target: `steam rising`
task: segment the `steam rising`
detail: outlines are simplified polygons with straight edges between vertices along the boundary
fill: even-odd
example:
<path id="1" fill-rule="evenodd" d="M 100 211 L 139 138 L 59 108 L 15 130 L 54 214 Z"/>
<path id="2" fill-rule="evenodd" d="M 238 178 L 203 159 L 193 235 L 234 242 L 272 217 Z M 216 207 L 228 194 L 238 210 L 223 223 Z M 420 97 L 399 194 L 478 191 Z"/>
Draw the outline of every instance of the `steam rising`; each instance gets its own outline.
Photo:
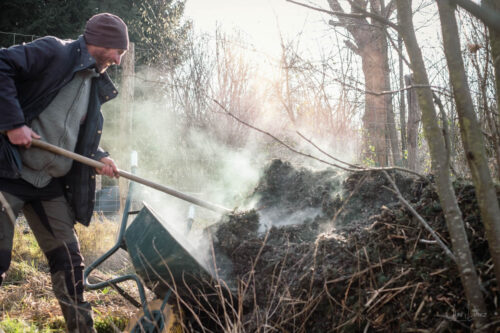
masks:
<path id="1" fill-rule="evenodd" d="M 317 217 L 323 215 L 320 208 L 305 208 L 307 209 L 292 212 L 287 214 L 280 209 L 265 210 L 259 213 L 260 225 L 259 232 L 265 232 L 273 226 L 277 227 L 284 226 L 300 224 L 307 220 L 313 220 Z"/>
<path id="2" fill-rule="evenodd" d="M 232 44 L 222 44 L 217 61 L 223 62 L 215 66 L 203 58 L 204 46 L 193 45 L 189 59 L 185 64 L 171 73 L 158 73 L 150 68 L 136 74 L 135 87 L 135 100 L 130 121 L 131 135 L 124 137 L 119 126 L 119 105 L 106 105 L 104 109 L 105 127 L 103 145 L 122 169 L 128 170 L 130 151 L 137 150 L 139 160 L 138 175 L 201 199 L 233 209 L 251 209 L 256 202 L 247 199 L 259 180 L 261 170 L 271 158 L 290 160 L 299 165 L 320 166 L 320 164 L 293 153 L 269 136 L 251 129 L 229 116 L 206 96 L 214 96 L 232 113 L 241 120 L 258 127 L 304 153 L 324 157 L 313 147 L 296 136 L 296 129 L 338 157 L 342 156 L 349 160 L 355 157 L 357 141 L 347 133 L 339 133 L 338 137 L 332 139 L 332 133 L 313 138 L 318 128 L 309 118 L 302 124 L 299 117 L 290 122 L 275 82 L 250 65 L 231 48 Z M 208 262 L 210 250 L 207 235 L 203 230 L 220 220 L 220 215 L 196 206 L 193 227 L 189 228 L 188 213 L 192 204 L 140 185 L 135 196 L 135 201 L 145 201 L 157 212 L 186 249 L 201 262 Z M 279 210 L 262 210 L 261 215 L 261 229 L 265 230 L 271 226 L 289 225 L 316 218 L 321 212 L 315 208 L 308 208 L 288 215 Z M 339 154 L 338 150 L 350 155 Z"/>

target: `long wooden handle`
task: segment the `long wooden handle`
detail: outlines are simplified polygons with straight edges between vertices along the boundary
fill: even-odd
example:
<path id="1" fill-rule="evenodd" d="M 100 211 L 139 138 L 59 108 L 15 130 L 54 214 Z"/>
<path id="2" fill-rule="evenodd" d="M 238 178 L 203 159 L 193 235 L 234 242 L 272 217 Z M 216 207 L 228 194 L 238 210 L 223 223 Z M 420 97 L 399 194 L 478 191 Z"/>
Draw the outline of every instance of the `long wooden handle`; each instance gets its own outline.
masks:
<path id="1" fill-rule="evenodd" d="M 176 197 L 183 200 L 205 208 L 222 214 L 231 212 L 231 210 L 227 208 L 196 198 L 168 187 L 137 176 L 133 174 L 119 169 L 117 174 L 120 176 L 139 183 Z M 83 164 L 99 169 L 105 166 L 105 164 L 59 147 L 37 139 L 32 139 L 32 145 L 34 146 L 51 152 L 74 160 Z"/>

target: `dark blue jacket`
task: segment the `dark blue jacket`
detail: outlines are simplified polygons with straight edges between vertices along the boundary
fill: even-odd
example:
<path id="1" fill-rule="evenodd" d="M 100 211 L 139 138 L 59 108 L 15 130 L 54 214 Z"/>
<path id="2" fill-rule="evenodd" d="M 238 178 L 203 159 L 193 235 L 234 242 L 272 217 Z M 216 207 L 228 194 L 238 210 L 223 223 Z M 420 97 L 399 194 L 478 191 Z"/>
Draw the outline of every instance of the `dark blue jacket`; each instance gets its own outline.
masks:
<path id="1" fill-rule="evenodd" d="M 95 59 L 89 55 L 83 36 L 74 41 L 63 40 L 53 37 L 44 37 L 27 44 L 14 46 L 6 49 L 0 49 L 0 131 L 8 130 L 27 125 L 45 109 L 54 98 L 62 87 L 71 81 L 77 71 L 95 67 Z M 117 90 L 108 76 L 105 72 L 97 78 L 93 79 L 87 115 L 84 124 L 81 126 L 75 152 L 84 156 L 98 160 L 108 154 L 98 148 L 103 124 L 103 118 L 100 110 L 101 104 L 117 96 Z M 88 225 L 92 216 L 94 204 L 95 180 L 95 169 L 74 161 L 71 171 L 65 176 L 65 193 L 74 210 L 77 222 Z"/>

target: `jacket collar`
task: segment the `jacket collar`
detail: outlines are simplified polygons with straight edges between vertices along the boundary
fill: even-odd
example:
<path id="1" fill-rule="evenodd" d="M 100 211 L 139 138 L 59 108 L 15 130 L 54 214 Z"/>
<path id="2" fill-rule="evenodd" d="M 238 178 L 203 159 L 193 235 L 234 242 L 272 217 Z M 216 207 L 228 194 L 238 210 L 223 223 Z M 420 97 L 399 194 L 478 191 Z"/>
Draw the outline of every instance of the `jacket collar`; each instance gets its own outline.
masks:
<path id="1" fill-rule="evenodd" d="M 82 69 L 92 68 L 96 66 L 96 61 L 89 53 L 83 35 L 82 35 L 77 39 L 78 44 L 77 51 L 80 54 L 78 66 Z"/>
<path id="2" fill-rule="evenodd" d="M 102 104 L 114 98 L 119 94 L 116 88 L 106 72 L 100 74 L 98 81 L 99 83 L 99 98 Z M 78 45 L 77 50 L 80 54 L 77 71 L 82 69 L 95 68 L 96 61 L 89 53 L 83 34 L 77 40 Z"/>

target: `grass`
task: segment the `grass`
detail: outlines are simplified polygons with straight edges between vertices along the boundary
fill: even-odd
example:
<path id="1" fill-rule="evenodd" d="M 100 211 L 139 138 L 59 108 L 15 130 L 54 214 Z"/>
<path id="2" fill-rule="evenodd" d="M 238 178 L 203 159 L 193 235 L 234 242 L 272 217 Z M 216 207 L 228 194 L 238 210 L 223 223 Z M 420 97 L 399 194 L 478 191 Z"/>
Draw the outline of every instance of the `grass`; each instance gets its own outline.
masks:
<path id="1" fill-rule="evenodd" d="M 85 259 L 86 263 L 92 262 L 108 250 L 115 244 L 119 226 L 119 223 L 110 220 L 101 215 L 96 214 L 90 226 L 86 227 L 80 224 L 74 225 L 80 242 L 81 252 Z"/>
<path id="2" fill-rule="evenodd" d="M 13 332 L 65 332 L 65 324 L 57 301 L 53 295 L 47 261 L 39 247 L 33 234 L 28 228 L 24 219 L 20 218 L 17 222 L 14 239 L 13 257 L 11 265 L 3 285 L 0 289 L 0 329 L 6 333 Z M 94 312 L 95 329 L 99 332 L 115 332 L 123 330 L 129 319 L 136 310 L 124 298 L 111 288 L 86 292 L 85 297 L 92 305 Z M 93 261 L 109 249 L 115 244 L 119 224 L 100 216 L 95 216 L 89 228 L 78 224 L 75 228 L 81 243 L 81 250 L 87 264 Z M 126 256 L 122 254 L 110 260 L 110 264 L 105 266 L 106 270 L 115 272 L 124 269 L 130 269 Z M 135 285 L 124 283 L 120 286 L 135 295 Z M 100 271 L 95 272 L 102 279 L 108 279 L 110 276 Z"/>
<path id="3" fill-rule="evenodd" d="M 39 247 L 35 238 L 32 232 L 30 231 L 24 218 L 19 218 L 16 227 L 14 235 L 14 244 L 12 254 L 12 262 L 24 262 L 29 263 L 29 265 L 38 269 L 47 269 L 48 267 L 47 261 L 43 253 Z"/>

